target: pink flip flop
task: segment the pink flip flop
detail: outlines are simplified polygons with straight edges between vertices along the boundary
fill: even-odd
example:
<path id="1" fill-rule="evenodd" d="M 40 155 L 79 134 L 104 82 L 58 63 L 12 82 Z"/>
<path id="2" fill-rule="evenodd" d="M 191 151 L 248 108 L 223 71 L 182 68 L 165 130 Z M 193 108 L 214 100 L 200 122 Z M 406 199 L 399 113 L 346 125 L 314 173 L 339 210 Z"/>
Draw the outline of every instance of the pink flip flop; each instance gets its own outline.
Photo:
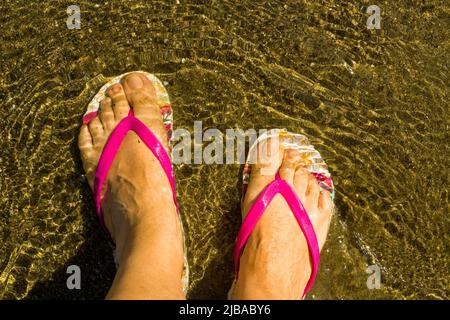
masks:
<path id="1" fill-rule="evenodd" d="M 152 83 L 156 91 L 156 101 L 159 106 L 164 125 L 167 132 L 167 136 L 170 154 L 168 154 L 163 146 L 156 136 L 149 130 L 145 124 L 135 117 L 131 109 L 129 115 L 120 121 L 110 135 L 101 154 L 94 179 L 94 199 L 96 206 L 97 215 L 104 231 L 109 234 L 104 223 L 104 218 L 101 206 L 101 194 L 102 188 L 110 167 L 119 148 L 124 138 L 129 131 L 134 131 L 141 139 L 159 161 L 163 169 L 166 174 L 172 189 L 173 200 L 177 209 L 178 215 L 182 231 L 184 247 L 184 264 L 182 280 L 183 290 L 186 292 L 188 285 L 188 276 L 189 270 L 187 261 L 184 231 L 178 208 L 171 158 L 173 121 L 171 104 L 166 90 L 158 78 L 152 74 L 142 71 L 138 71 L 146 76 Z M 105 96 L 106 90 L 112 85 L 119 82 L 127 73 L 113 78 L 101 88 L 88 105 L 87 110 L 83 117 L 83 124 L 87 124 L 97 116 L 100 102 Z"/>
<path id="2" fill-rule="evenodd" d="M 247 214 L 243 221 L 236 240 L 234 259 L 235 271 L 235 278 L 229 293 L 229 297 L 231 297 L 238 277 L 240 258 L 246 243 L 251 233 L 273 198 L 278 194 L 282 195 L 288 204 L 296 219 L 306 239 L 312 260 L 312 274 L 301 296 L 302 300 L 312 287 L 317 273 L 320 255 L 318 243 L 315 232 L 308 215 L 300 199 L 287 182 L 282 179 L 278 173 L 277 173 L 274 181 L 269 184 L 260 194 Z M 302 156 L 303 165 L 315 176 L 321 188 L 330 192 L 333 200 L 334 196 L 334 186 L 329 172 L 327 166 L 317 150 L 311 145 L 306 137 L 300 134 L 290 133 L 283 129 L 273 129 L 260 136 L 250 148 L 246 163 L 244 167 L 243 180 L 243 191 L 242 200 L 243 200 L 250 180 L 251 170 L 249 159 L 255 157 L 257 144 L 271 137 L 277 137 L 282 144 L 288 149 L 295 149 L 299 150 Z"/>

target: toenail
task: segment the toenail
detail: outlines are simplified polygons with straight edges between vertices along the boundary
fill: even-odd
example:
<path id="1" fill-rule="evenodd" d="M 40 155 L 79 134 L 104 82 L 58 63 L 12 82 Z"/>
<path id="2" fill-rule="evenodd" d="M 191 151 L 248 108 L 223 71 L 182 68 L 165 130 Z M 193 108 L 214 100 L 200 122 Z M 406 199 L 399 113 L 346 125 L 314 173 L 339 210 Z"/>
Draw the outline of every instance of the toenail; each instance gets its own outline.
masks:
<path id="1" fill-rule="evenodd" d="M 110 104 L 111 100 L 109 97 L 105 97 L 102 101 L 102 103 L 101 101 L 102 105 L 106 105 Z"/>
<path id="2" fill-rule="evenodd" d="M 116 85 L 112 87 L 112 91 L 115 93 L 119 93 L 121 91 L 121 87 L 120 85 Z"/>
<path id="3" fill-rule="evenodd" d="M 131 75 L 126 78 L 126 83 L 130 88 L 131 89 L 138 89 L 143 87 L 143 82 L 139 76 L 137 75 Z"/>

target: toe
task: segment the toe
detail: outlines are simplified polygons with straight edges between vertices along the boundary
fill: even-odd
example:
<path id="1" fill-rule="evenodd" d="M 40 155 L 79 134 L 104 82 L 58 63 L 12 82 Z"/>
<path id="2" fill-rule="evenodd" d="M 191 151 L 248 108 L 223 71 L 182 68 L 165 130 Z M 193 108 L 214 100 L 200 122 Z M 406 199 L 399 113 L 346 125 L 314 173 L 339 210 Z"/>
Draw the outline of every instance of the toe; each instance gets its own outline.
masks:
<path id="1" fill-rule="evenodd" d="M 115 84 L 108 88 L 106 95 L 111 98 L 112 108 L 114 115 L 116 121 L 120 121 L 127 116 L 130 110 L 130 106 L 129 104 L 122 85 L 118 83 L 119 84 Z"/>
<path id="2" fill-rule="evenodd" d="M 93 145 L 101 144 L 103 142 L 104 138 L 104 129 L 102 124 L 99 118 L 97 117 L 96 117 L 88 123 L 88 127 L 90 134 L 92 137 Z"/>
<path id="3" fill-rule="evenodd" d="M 115 120 L 114 113 L 112 107 L 112 102 L 111 98 L 107 97 L 101 101 L 100 104 L 100 114 L 99 112 L 101 122 L 104 128 L 107 132 L 111 132 L 113 129 L 115 125 Z"/>
<path id="4" fill-rule="evenodd" d="M 283 180 L 287 181 L 291 186 L 294 186 L 294 181 L 295 169 L 297 164 L 300 159 L 300 155 L 298 151 L 299 150 L 288 149 L 290 150 L 285 150 L 283 160 L 281 166 L 279 170 L 280 176 Z"/>
<path id="5" fill-rule="evenodd" d="M 280 144 L 274 139 L 268 138 L 258 143 L 255 152 L 251 157 L 257 161 L 252 161 L 252 169 L 249 184 L 244 198 L 243 209 L 244 216 L 258 196 L 262 192 L 265 187 L 275 179 L 275 175 L 279 170 L 282 160 L 283 153 L 280 149 Z"/>
<path id="6" fill-rule="evenodd" d="M 160 121 L 161 117 L 159 107 L 156 102 L 156 91 L 153 85 L 144 74 L 136 73 L 131 73 L 122 78 L 123 87 L 128 101 L 132 107 L 135 115 L 140 119 L 146 121 L 150 121 L 155 120 Z"/>
<path id="7" fill-rule="evenodd" d="M 310 208 L 317 208 L 318 204 L 319 197 L 320 191 L 320 187 L 316 179 L 313 175 L 309 174 L 308 181 L 308 183 L 306 193 L 306 198 Z"/>
<path id="8" fill-rule="evenodd" d="M 92 176 L 92 172 L 94 171 L 93 156 L 95 153 L 92 136 L 89 130 L 89 125 L 83 124 L 80 129 L 78 140 L 78 144 L 84 169 L 89 182 L 92 188 L 92 182 L 91 178 Z"/>
<path id="9" fill-rule="evenodd" d="M 319 205 L 319 209 L 322 213 L 329 214 L 332 212 L 333 207 L 333 203 L 331 197 L 330 192 L 326 191 L 327 190 L 322 190 L 320 193 L 318 207 Z"/>
<path id="10" fill-rule="evenodd" d="M 302 166 L 296 168 L 294 179 L 294 186 L 297 193 L 302 201 L 305 201 L 305 195 L 307 190 L 309 178 L 309 172 L 307 168 Z"/>
<path id="11" fill-rule="evenodd" d="M 92 148 L 93 146 L 93 141 L 89 129 L 87 125 L 83 124 L 80 129 L 78 140 L 78 145 L 83 157 L 84 152 Z"/>
<path id="12" fill-rule="evenodd" d="M 259 143 L 257 147 L 257 160 L 255 166 L 254 166 L 256 171 L 263 175 L 274 176 L 278 171 L 281 165 L 283 159 L 284 151 L 282 148 L 280 141 L 277 137 L 273 137 L 264 140 Z"/>

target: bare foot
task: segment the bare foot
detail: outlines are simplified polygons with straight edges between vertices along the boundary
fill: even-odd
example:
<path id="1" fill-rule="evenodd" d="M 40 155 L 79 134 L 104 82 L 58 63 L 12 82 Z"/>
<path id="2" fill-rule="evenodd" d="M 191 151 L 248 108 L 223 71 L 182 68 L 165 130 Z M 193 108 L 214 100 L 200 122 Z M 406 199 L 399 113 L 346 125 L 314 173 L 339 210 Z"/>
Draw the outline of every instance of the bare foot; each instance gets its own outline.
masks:
<path id="1" fill-rule="evenodd" d="M 258 222 L 247 242 L 240 260 L 239 276 L 233 294 L 232 299 L 300 299 L 312 271 L 308 246 L 296 220 L 287 203 L 281 195 L 276 195 Z M 267 149 L 263 148 L 263 143 L 258 144 L 258 156 L 257 163 L 252 166 L 251 177 L 243 203 L 242 213 L 244 217 L 265 187 L 275 179 L 275 174 L 279 171 L 281 178 L 290 184 L 300 198 L 308 214 L 316 233 L 320 250 L 325 242 L 332 214 L 333 204 L 329 192 L 321 191 L 315 177 L 309 173 L 306 168 L 299 166 L 301 160 L 299 152 L 295 150 L 286 150 L 269 139 L 265 141 L 268 145 Z M 267 154 L 266 158 L 261 156 Z"/>
<path id="2" fill-rule="evenodd" d="M 135 133 L 130 131 L 124 139 L 111 166 L 103 187 L 101 204 L 106 226 L 116 244 L 119 269 L 109 296 L 113 298 L 124 298 L 123 291 L 134 294 L 133 298 L 150 297 L 145 295 L 150 290 L 160 290 L 163 294 L 166 289 L 154 288 L 143 279 L 136 279 L 150 270 L 154 272 L 146 278 L 158 277 L 158 281 L 166 281 L 167 286 L 176 287 L 175 294 L 179 295 L 183 263 L 183 250 L 181 230 L 169 182 L 159 162 Z M 159 108 L 155 101 L 155 90 L 150 80 L 142 73 L 132 73 L 124 77 L 120 84 L 112 85 L 107 91 L 107 97 L 101 103 L 99 115 L 86 125 L 81 126 L 79 137 L 79 147 L 86 175 L 91 188 L 101 153 L 111 132 L 122 119 L 126 117 L 132 107 L 135 116 L 143 122 L 157 137 L 167 150 L 167 139 Z M 174 278 L 178 282 L 172 284 Z"/>

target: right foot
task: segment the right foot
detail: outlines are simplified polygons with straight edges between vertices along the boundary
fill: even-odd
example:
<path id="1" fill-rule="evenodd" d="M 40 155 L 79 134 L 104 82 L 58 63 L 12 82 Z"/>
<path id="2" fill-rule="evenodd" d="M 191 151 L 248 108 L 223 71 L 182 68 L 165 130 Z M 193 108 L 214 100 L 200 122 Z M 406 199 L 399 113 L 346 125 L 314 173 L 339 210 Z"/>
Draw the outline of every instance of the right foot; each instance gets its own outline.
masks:
<path id="1" fill-rule="evenodd" d="M 101 206 L 104 214 L 105 225 L 116 245 L 116 250 L 119 266 L 123 264 L 144 269 L 151 268 L 160 274 L 159 281 L 164 281 L 164 274 L 168 280 L 179 274 L 180 285 L 183 266 L 183 250 L 181 229 L 177 211 L 173 199 L 172 190 L 166 175 L 157 159 L 136 134 L 130 131 L 123 140 L 110 168 L 102 190 Z M 93 180 L 101 153 L 110 134 L 119 122 L 133 109 L 134 115 L 151 130 L 167 150 L 167 138 L 159 107 L 155 101 L 155 89 L 149 79 L 141 73 L 133 73 L 125 76 L 119 84 L 112 85 L 107 91 L 107 97 L 102 100 L 98 116 L 80 129 L 79 146 L 84 167 L 89 184 L 93 189 Z M 149 261 L 147 265 L 141 263 Z"/>
<path id="2" fill-rule="evenodd" d="M 296 220 L 287 203 L 281 195 L 276 195 L 265 211 L 252 232 L 241 255 L 239 275 L 234 289 L 232 299 L 299 299 L 310 277 L 312 270 L 308 246 L 305 238 Z M 259 195 L 267 185 L 274 181 L 276 173 L 292 187 L 301 200 L 307 212 L 316 233 L 320 249 L 324 246 L 332 214 L 333 205 L 329 191 L 321 191 L 316 179 L 306 168 L 301 166 L 301 160 L 300 153 L 295 150 L 286 150 L 279 144 L 270 139 L 258 145 L 258 156 L 256 164 L 252 165 L 250 181 L 244 198 L 242 211 L 244 218 Z"/>

